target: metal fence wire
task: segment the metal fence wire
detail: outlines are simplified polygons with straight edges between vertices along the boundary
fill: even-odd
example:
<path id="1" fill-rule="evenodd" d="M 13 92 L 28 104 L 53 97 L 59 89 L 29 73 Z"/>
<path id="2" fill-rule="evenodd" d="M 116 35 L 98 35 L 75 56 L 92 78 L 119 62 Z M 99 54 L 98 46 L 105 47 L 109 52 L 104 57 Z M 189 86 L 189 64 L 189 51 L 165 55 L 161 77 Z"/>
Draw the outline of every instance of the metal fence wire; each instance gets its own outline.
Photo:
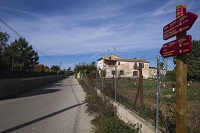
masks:
<path id="1" fill-rule="evenodd" d="M 146 59 L 149 63 L 149 75 L 151 78 L 144 79 L 143 78 L 141 82 L 139 77 L 123 77 L 119 75 L 119 70 L 117 70 L 117 64 L 115 69 L 117 72 L 117 74 L 113 74 L 113 77 L 107 78 L 106 79 L 105 74 L 97 74 L 96 81 L 96 87 L 102 91 L 106 95 L 112 98 L 140 116 L 153 125 L 156 126 L 156 121 L 159 122 L 157 126 L 160 132 L 166 132 L 171 133 L 175 132 L 176 118 L 176 108 L 175 110 L 176 102 L 176 66 L 174 62 L 174 57 L 166 58 L 159 58 L 156 56 L 153 58 Z M 196 133 L 200 131 L 200 82 L 194 81 L 188 81 L 187 92 L 187 133 Z M 156 120 L 156 107 L 158 104 L 158 120 Z M 156 99 L 158 87 L 159 87 L 159 98 L 157 101 Z M 142 88 L 142 92 L 141 93 L 140 88 Z M 159 71 L 159 77 L 157 76 Z"/>

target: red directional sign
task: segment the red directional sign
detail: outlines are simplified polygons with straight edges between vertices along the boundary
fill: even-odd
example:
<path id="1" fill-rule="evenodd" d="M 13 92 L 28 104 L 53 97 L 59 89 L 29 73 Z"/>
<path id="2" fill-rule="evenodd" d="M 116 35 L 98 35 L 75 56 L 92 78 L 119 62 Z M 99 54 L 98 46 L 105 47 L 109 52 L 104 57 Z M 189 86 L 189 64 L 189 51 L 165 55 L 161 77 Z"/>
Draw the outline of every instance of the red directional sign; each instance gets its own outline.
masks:
<path id="1" fill-rule="evenodd" d="M 184 54 L 188 53 L 192 51 L 192 39 L 191 35 L 186 35 L 188 36 L 185 36 L 176 40 L 170 42 L 163 45 L 160 51 L 160 53 L 164 58 L 177 55 Z"/>
<path id="2" fill-rule="evenodd" d="M 182 16 L 173 21 L 167 25 L 163 28 L 163 39 L 166 40 L 178 34 L 186 31 L 190 29 L 193 24 L 196 20 L 198 16 L 198 15 L 195 14 L 190 12 L 185 13 L 183 16 Z"/>

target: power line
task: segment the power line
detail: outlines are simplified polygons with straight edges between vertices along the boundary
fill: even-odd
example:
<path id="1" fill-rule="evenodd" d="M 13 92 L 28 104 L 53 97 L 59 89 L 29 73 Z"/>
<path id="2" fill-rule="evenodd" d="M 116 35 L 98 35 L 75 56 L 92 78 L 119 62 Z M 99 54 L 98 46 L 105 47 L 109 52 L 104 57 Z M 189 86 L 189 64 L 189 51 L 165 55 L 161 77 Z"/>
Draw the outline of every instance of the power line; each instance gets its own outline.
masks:
<path id="1" fill-rule="evenodd" d="M 11 27 L 4 21 L 1 19 L 0 20 L 1 22 L 12 31 L 18 36 L 22 38 L 24 38 L 22 36 Z"/>
<path id="2" fill-rule="evenodd" d="M 61 62 L 59 61 L 58 61 L 48 56 L 34 45 L 27 41 L 32 47 L 33 45 L 33 48 L 40 52 L 42 55 L 46 57 L 50 60 L 59 64 Z M 24 37 L 15 30 L 4 21 L 1 19 L 0 20 L 0 21 L 9 29 L 13 32 L 19 37 L 23 39 L 26 39 Z M 62 66 L 65 68 L 63 65 Z"/>

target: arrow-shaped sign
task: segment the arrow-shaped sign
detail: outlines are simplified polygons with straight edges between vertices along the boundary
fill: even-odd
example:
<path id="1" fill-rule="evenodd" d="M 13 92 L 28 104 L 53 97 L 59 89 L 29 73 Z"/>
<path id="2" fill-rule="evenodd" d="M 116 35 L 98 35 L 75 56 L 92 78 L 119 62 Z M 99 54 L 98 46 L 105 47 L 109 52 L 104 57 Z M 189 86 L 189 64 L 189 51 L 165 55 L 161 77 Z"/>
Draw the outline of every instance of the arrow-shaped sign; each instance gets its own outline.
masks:
<path id="1" fill-rule="evenodd" d="M 188 53 L 192 51 L 192 39 L 191 35 L 186 35 L 188 36 L 185 36 L 176 40 L 174 40 L 170 42 L 163 45 L 160 51 L 160 53 L 164 58 L 177 55 L 184 54 Z"/>
<path id="2" fill-rule="evenodd" d="M 195 14 L 190 12 L 185 13 L 183 16 L 182 16 L 173 21 L 165 26 L 163 29 L 163 39 L 166 40 L 178 34 L 186 31 L 190 29 L 193 24 L 196 20 L 198 16 L 198 15 Z"/>

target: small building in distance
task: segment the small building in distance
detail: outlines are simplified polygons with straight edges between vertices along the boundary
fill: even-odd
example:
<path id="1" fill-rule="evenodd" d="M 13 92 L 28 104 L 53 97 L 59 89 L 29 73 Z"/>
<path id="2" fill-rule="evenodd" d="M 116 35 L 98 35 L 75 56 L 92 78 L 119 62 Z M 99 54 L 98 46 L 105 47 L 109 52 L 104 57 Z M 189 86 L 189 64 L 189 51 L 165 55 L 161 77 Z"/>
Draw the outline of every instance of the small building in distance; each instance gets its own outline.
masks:
<path id="1" fill-rule="evenodd" d="M 155 67 L 149 67 L 149 78 L 155 79 L 156 77 L 157 79 L 157 68 Z M 166 69 L 160 69 L 160 76 L 163 76 L 161 77 L 166 76 L 166 72 L 167 73 Z"/>
<path id="2" fill-rule="evenodd" d="M 139 63 L 143 64 L 142 65 L 142 74 L 144 79 L 150 78 L 149 77 L 149 62 L 142 59 L 143 58 L 138 59 L 134 58 L 122 58 L 113 54 L 110 54 L 112 55 L 102 57 L 97 60 L 97 67 L 100 77 L 104 77 L 109 78 L 113 77 L 114 72 L 115 74 L 115 69 L 117 69 L 117 76 L 124 77 L 129 77 L 138 78 L 139 76 Z"/>

